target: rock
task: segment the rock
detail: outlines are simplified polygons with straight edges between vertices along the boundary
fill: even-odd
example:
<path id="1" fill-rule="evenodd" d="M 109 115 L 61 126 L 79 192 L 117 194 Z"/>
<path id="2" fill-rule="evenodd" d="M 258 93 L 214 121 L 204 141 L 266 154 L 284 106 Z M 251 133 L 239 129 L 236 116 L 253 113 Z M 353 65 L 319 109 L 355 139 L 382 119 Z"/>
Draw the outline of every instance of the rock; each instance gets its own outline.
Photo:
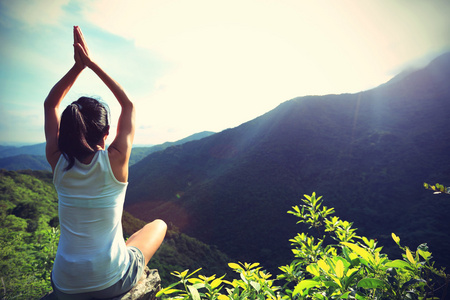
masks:
<path id="1" fill-rule="evenodd" d="M 137 285 L 124 295 L 110 299 L 113 300 L 152 300 L 156 299 L 156 294 L 161 288 L 161 280 L 159 275 L 158 270 L 154 269 L 151 270 L 147 267 L 145 267 L 144 272 Z"/>
<path id="2" fill-rule="evenodd" d="M 161 288 L 161 280 L 159 275 L 158 270 L 154 269 L 151 270 L 146 266 L 143 274 L 139 280 L 137 285 L 125 294 L 111 299 L 109 300 L 152 300 L 156 299 L 156 294 Z M 57 300 L 55 293 L 50 292 L 39 300 Z"/>

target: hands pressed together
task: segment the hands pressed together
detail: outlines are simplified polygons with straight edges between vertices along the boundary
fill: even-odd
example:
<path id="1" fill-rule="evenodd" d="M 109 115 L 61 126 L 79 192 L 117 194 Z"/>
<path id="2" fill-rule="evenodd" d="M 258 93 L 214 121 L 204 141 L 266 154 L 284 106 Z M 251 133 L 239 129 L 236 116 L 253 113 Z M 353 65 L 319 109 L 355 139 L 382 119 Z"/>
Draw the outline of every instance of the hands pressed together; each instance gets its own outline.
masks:
<path id="1" fill-rule="evenodd" d="M 90 67 L 92 63 L 93 62 L 91 57 L 85 40 L 83 34 L 81 30 L 78 26 L 74 26 L 74 33 L 73 31 L 74 37 L 74 53 L 75 65 L 83 69 L 87 66 L 88 67 Z"/>
<path id="2" fill-rule="evenodd" d="M 54 86 L 50 91 L 44 103 L 45 119 L 46 151 L 47 160 L 54 170 L 61 153 L 58 146 L 59 124 L 60 120 L 59 109 L 61 102 L 69 91 L 83 70 L 87 67 L 93 71 L 98 76 L 114 95 L 121 106 L 121 113 L 119 117 L 117 131 L 115 139 L 107 149 L 111 152 L 117 152 L 117 155 L 112 155 L 110 159 L 114 172 L 119 180 L 125 182 L 128 177 L 128 161 L 131 150 L 135 129 L 135 110 L 134 105 L 118 82 L 108 75 L 92 58 L 81 30 L 78 26 L 74 26 L 73 30 L 74 40 L 74 56 L 75 64 L 71 68 Z"/>

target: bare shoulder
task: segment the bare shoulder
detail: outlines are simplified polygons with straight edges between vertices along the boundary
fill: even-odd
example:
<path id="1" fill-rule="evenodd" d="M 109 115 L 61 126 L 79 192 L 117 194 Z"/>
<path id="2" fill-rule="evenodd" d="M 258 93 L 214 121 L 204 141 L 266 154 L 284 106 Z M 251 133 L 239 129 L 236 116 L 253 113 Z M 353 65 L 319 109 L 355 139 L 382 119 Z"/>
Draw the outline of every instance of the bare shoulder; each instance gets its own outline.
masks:
<path id="1" fill-rule="evenodd" d="M 111 167 L 111 168 L 116 179 L 121 182 L 127 182 L 128 180 L 128 168 L 129 156 L 125 153 L 119 151 L 114 147 L 111 145 L 108 149 L 108 154 Z"/>
<path id="2" fill-rule="evenodd" d="M 56 147 L 52 147 L 51 144 L 47 143 L 46 146 L 46 158 L 52 169 L 53 172 L 55 168 L 61 155 L 61 151 Z"/>

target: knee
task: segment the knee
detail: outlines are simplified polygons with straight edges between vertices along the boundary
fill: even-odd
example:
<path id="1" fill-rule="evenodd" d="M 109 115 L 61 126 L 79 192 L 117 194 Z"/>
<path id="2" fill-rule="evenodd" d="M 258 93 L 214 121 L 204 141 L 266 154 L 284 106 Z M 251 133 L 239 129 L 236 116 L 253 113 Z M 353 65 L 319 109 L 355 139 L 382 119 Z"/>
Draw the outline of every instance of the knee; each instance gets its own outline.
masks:
<path id="1" fill-rule="evenodd" d="M 162 220 L 160 219 L 156 219 L 150 223 L 149 222 L 146 226 L 156 227 L 159 230 L 165 233 L 167 230 L 167 224 Z"/>

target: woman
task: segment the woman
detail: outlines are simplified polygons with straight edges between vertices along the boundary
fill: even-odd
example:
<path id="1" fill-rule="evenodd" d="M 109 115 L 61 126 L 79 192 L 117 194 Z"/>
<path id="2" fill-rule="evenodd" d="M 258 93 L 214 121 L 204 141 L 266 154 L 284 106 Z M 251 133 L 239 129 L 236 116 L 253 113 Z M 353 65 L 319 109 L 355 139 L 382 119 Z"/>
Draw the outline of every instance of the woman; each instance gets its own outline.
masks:
<path id="1" fill-rule="evenodd" d="M 128 166 L 135 130 L 135 108 L 120 85 L 101 69 L 93 60 L 80 29 L 74 26 L 74 65 L 62 79 L 53 87 L 44 103 L 45 117 L 46 157 L 53 170 L 53 179 L 59 198 L 60 239 L 52 273 L 52 286 L 59 299 L 77 299 L 110 298 L 127 292 L 135 285 L 142 274 L 144 268 L 162 243 L 167 227 L 163 221 L 156 220 L 146 225 L 124 242 L 121 220 L 128 177 Z M 82 97 L 68 106 L 59 119 L 59 105 L 85 67 L 89 68 L 102 80 L 115 96 L 121 107 L 116 136 L 106 151 L 105 142 L 109 132 L 109 122 L 108 113 L 104 105 L 92 98 Z"/>

